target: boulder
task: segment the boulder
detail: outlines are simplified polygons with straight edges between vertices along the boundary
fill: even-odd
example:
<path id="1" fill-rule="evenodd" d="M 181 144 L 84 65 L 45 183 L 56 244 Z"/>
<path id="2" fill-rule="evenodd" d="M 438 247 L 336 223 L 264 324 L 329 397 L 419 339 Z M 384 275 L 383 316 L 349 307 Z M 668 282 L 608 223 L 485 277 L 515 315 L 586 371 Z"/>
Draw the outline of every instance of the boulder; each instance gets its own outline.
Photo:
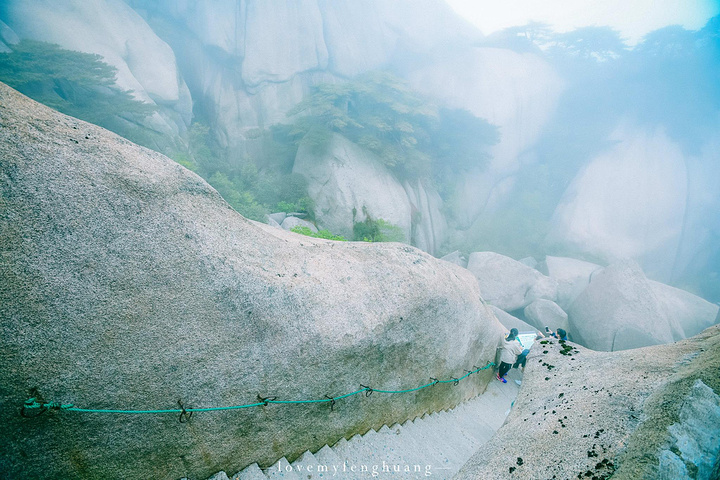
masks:
<path id="1" fill-rule="evenodd" d="M 611 478 L 621 480 L 648 479 L 713 478 L 710 473 L 720 448 L 720 409 L 718 405 L 720 389 L 720 326 L 715 326 L 690 339 L 671 344 L 620 352 L 595 352 L 568 342 L 560 344 L 555 340 L 534 344 L 529 354 L 521 388 L 506 421 L 489 441 L 481 446 L 454 478 L 471 480 Z M 669 456 L 675 457 L 673 464 L 679 470 L 694 471 L 688 477 L 668 476 Z"/>
<path id="2" fill-rule="evenodd" d="M 493 305 L 489 305 L 488 307 L 499 321 L 508 331 L 513 328 L 517 328 L 519 332 L 530 332 L 538 330 L 537 328 L 506 312 Z"/>
<path id="3" fill-rule="evenodd" d="M 289 458 L 368 430 L 450 407 L 483 391 L 492 374 L 489 370 L 453 386 L 449 383 L 401 395 L 348 396 L 330 404 L 329 397 L 358 391 L 360 384 L 397 391 L 425 384 L 429 377 L 449 379 L 492 359 L 503 328 L 485 309 L 473 276 L 407 245 L 331 241 L 305 237 L 243 219 L 200 177 L 157 153 L 137 146 L 105 130 L 48 109 L 0 84 L 0 252 L 0 353 L 0 476 L 7 478 L 206 478 L 218 471 L 237 471 L 255 461 L 266 467 L 284 456 Z M 166 410 L 175 412 L 137 415 L 53 410 L 35 418 L 22 418 L 17 411 L 28 398 L 91 409 Z M 178 423 L 180 409 L 258 404 L 258 396 L 289 400 L 328 400 L 299 405 L 272 404 L 233 410 L 196 412 L 188 422 Z"/>
<path id="4" fill-rule="evenodd" d="M 476 252 L 470 254 L 467 267 L 477 279 L 484 299 L 489 303 L 498 307 L 508 312 L 523 308 L 535 300 L 541 298 L 555 300 L 557 293 L 557 283 L 536 270 L 508 257 L 492 252 Z"/>
<path id="5" fill-rule="evenodd" d="M 536 327 L 535 328 L 544 332 L 545 326 L 549 327 L 552 332 L 556 331 L 559 327 L 569 332 L 568 315 L 564 310 L 553 301 L 545 299 L 539 299 L 534 301 L 524 309 L 524 315 L 528 322 Z"/>
<path id="6" fill-rule="evenodd" d="M 450 253 L 440 258 L 442 260 L 450 262 L 460 266 L 467 269 L 467 258 L 463 255 L 457 250 Z"/>
<path id="7" fill-rule="evenodd" d="M 602 269 L 600 265 L 567 257 L 562 257 L 546 256 L 546 257 L 540 269 L 544 273 L 557 281 L 558 285 L 557 303 L 564 309 L 568 309 L 575 299 L 587 286 L 593 273 Z"/>
<path id="8" fill-rule="evenodd" d="M 281 224 L 282 228 L 286 230 L 290 230 L 297 226 L 305 227 L 309 228 L 312 232 L 317 233 L 318 231 L 317 227 L 312 223 L 308 221 L 295 217 L 290 216 L 285 218 Z"/>
<path id="9" fill-rule="evenodd" d="M 266 216 L 266 223 L 271 226 L 278 228 L 282 228 L 281 224 L 280 224 L 271 217 L 270 216 Z"/>
<path id="10" fill-rule="evenodd" d="M 649 284 L 663 308 L 668 317 L 677 320 L 685 338 L 693 336 L 697 334 L 712 325 L 718 323 L 719 307 L 701 298 L 686 291 L 657 282 L 650 280 Z"/>
<path id="11" fill-rule="evenodd" d="M 683 331 L 675 317 L 669 315 L 652 286 L 637 263 L 630 260 L 615 263 L 594 274 L 589 284 L 573 303 L 568 311 L 570 328 L 578 343 L 595 350 L 612 351 L 673 342 L 684 337 Z"/>
<path id="12" fill-rule="evenodd" d="M 673 272 L 684 270 L 687 266 L 709 241 L 708 232 L 720 229 L 717 218 L 706 213 L 718 208 L 718 198 L 702 192 L 713 191 L 708 182 L 716 182 L 720 175 L 720 168 L 709 150 L 705 158 L 688 158 L 680 145 L 659 128 L 640 127 L 625 121 L 618 125 L 608 139 L 609 147 L 594 158 L 580 171 L 565 192 L 555 211 L 548 241 L 572 250 L 589 253 L 608 261 L 625 258 L 635 259 L 652 278 L 668 283 L 673 281 Z M 717 148 L 717 142 L 707 147 Z"/>
<path id="13" fill-rule="evenodd" d="M 326 144 L 320 151 L 313 145 L 304 142 L 299 146 L 292 172 L 302 175 L 308 182 L 308 194 L 312 198 L 321 227 L 347 238 L 353 238 L 353 226 L 355 222 L 362 222 L 369 216 L 373 219 L 382 219 L 401 228 L 407 240 L 411 237 L 411 228 L 412 208 L 406 193 L 401 185 L 373 153 L 359 146 L 338 134 L 333 134 Z"/>
<path id="14" fill-rule="evenodd" d="M 274 220 L 276 223 L 281 224 L 285 220 L 288 215 L 284 212 L 279 212 L 275 213 L 269 214 L 266 216 L 270 219 Z"/>

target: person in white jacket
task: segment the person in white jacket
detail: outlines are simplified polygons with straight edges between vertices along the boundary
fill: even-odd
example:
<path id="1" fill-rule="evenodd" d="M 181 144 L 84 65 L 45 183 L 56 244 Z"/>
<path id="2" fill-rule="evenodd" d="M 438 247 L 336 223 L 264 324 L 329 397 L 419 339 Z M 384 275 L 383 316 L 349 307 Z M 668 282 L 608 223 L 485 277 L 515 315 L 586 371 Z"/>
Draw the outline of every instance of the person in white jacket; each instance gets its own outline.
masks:
<path id="1" fill-rule="evenodd" d="M 504 383 L 508 383 L 504 377 L 508 373 L 512 366 L 516 361 L 519 355 L 523 352 L 523 348 L 517 338 L 518 332 L 517 328 L 512 328 L 508 336 L 502 341 L 501 347 L 500 364 L 496 378 Z"/>

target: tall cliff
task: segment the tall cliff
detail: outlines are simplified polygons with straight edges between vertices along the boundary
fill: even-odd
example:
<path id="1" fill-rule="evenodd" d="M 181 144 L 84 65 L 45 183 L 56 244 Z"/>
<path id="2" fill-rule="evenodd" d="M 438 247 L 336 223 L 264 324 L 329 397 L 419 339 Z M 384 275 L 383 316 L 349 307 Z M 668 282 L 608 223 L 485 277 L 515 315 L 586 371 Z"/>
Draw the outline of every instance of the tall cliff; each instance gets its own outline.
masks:
<path id="1" fill-rule="evenodd" d="M 712 65 L 716 65 L 718 20 L 696 33 L 671 28 L 650 34 L 646 43 L 631 50 L 623 45 L 605 52 L 603 28 L 553 36 L 554 48 L 542 50 L 528 40 L 537 32 L 517 30 L 504 40 L 484 38 L 440 0 L 292 0 L 288 1 L 226 0 L 212 2 L 129 0 L 8 0 L 0 4 L 0 50 L 25 37 L 58 43 L 65 47 L 99 54 L 118 69 L 118 85 L 159 108 L 146 126 L 182 143 L 193 116 L 209 124 L 214 139 L 227 152 L 230 163 L 267 154 L 257 132 L 290 121 L 286 113 L 321 83 L 339 83 L 370 70 L 389 69 L 441 107 L 465 109 L 499 127 L 500 138 L 485 164 L 458 171 L 451 184 L 437 190 L 429 179 L 410 185 L 397 177 L 390 191 L 406 190 L 401 208 L 423 213 L 399 218 L 410 242 L 436 255 L 449 248 L 497 250 L 516 257 L 551 252 L 586 255 L 604 263 L 631 256 L 655 279 L 694 289 L 706 295 L 720 296 L 718 238 L 720 226 L 710 213 L 720 204 L 713 188 L 718 181 L 716 126 L 720 109 Z M 380 183 L 368 186 L 368 178 L 349 178 L 349 190 L 319 193 L 318 204 L 334 194 L 338 199 L 355 190 L 378 191 Z M 350 203 L 338 202 L 348 207 L 341 213 L 344 223 L 353 218 Z M 334 226 L 336 219 L 318 217 L 320 226 Z M 334 153 L 329 152 L 316 163 L 331 164 Z"/>

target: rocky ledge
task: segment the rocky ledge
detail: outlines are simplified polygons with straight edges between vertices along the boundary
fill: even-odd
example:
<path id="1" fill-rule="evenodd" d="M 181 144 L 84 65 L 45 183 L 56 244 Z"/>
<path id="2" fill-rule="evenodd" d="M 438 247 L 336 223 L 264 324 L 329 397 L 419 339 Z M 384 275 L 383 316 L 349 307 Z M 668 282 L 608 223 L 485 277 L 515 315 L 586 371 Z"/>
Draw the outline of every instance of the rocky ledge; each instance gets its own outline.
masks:
<path id="1" fill-rule="evenodd" d="M 715 392 L 720 392 L 720 326 L 713 326 L 695 337 L 672 344 L 617 352 L 595 352 L 568 342 L 547 340 L 535 343 L 530 354 L 522 386 L 510 416 L 493 438 L 479 449 L 455 477 L 462 480 L 523 479 L 704 479 L 720 478 L 720 398 Z"/>

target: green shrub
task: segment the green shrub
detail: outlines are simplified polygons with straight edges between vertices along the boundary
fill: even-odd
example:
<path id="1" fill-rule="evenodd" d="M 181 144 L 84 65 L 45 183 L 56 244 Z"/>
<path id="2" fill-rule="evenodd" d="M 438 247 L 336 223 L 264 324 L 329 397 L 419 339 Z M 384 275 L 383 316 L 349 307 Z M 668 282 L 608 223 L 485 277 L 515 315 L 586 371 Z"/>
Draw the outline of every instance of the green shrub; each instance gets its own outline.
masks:
<path id="1" fill-rule="evenodd" d="M 354 223 L 353 228 L 353 236 L 355 241 L 378 242 L 406 242 L 405 235 L 401 227 L 390 223 L 382 219 L 373 219 L 368 215 L 364 221 Z"/>
<path id="2" fill-rule="evenodd" d="M 300 234 L 311 237 L 331 240 L 340 241 L 346 241 L 346 239 L 340 235 L 336 235 L 327 230 L 324 229 L 317 232 L 313 232 L 309 227 L 297 225 L 291 229 L 292 232 Z"/>

